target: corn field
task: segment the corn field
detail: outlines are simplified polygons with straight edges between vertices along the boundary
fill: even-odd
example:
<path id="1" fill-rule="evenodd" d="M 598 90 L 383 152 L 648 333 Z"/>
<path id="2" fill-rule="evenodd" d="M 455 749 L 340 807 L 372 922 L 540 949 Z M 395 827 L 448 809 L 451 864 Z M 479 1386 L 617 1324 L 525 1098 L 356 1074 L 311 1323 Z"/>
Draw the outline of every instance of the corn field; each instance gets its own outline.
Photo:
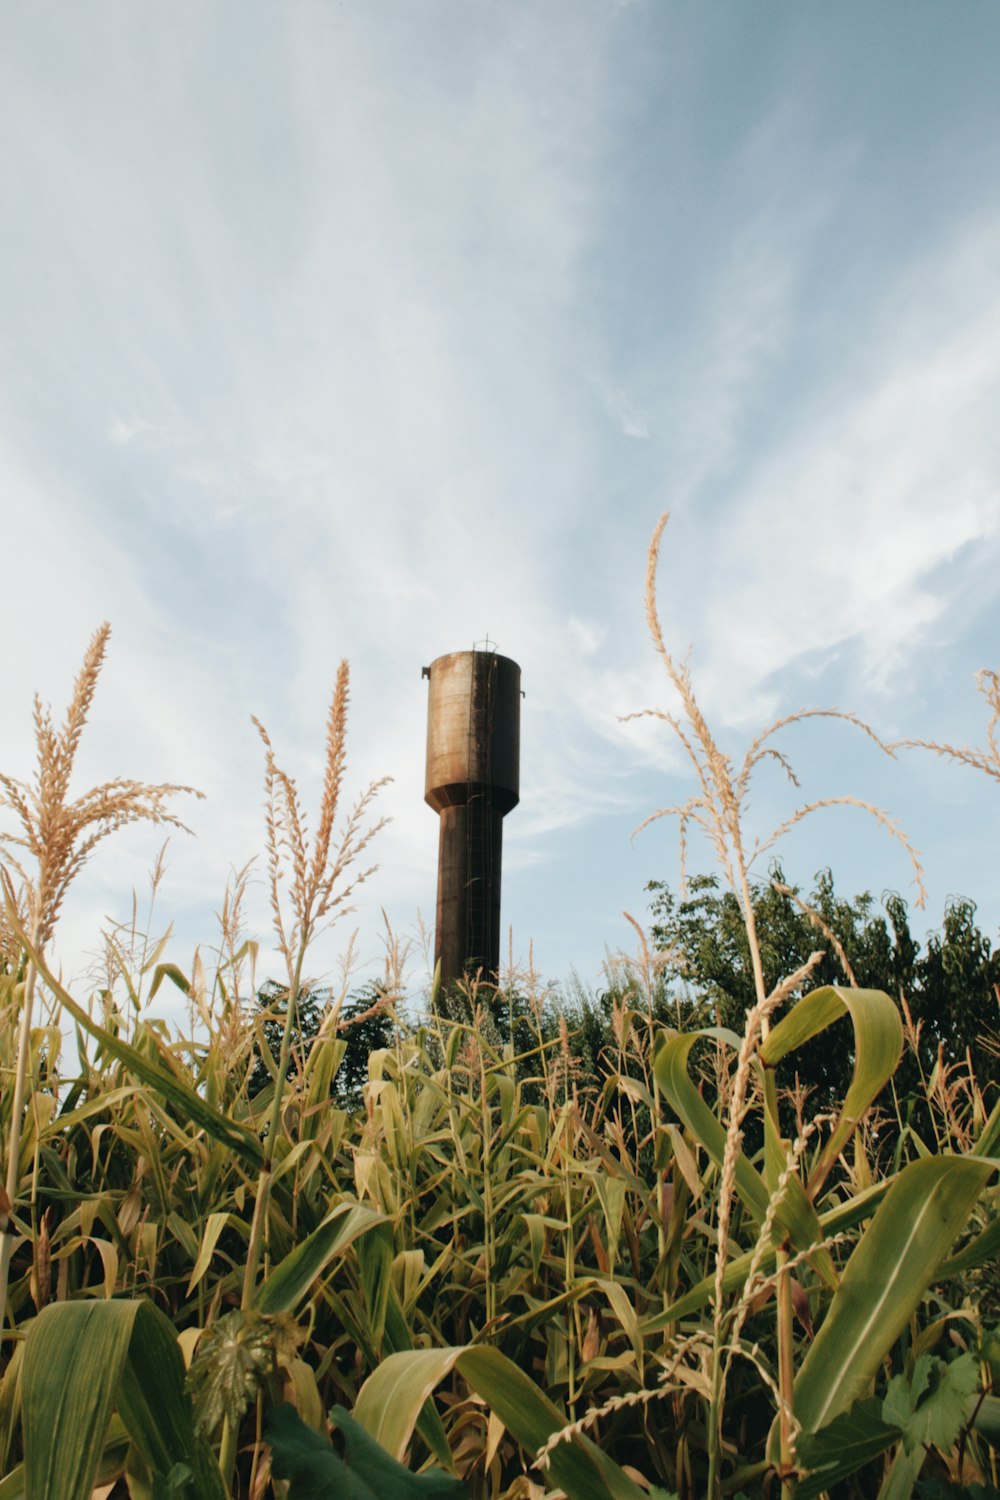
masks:
<path id="1" fill-rule="evenodd" d="M 619 977 L 600 1083 L 580 1070 L 570 1028 L 545 1025 L 546 998 L 530 975 L 504 997 L 519 1019 L 505 1037 L 489 1025 L 490 988 L 472 978 L 459 994 L 406 999 L 393 971 L 371 1006 L 393 1016 L 393 1043 L 374 1052 L 357 1107 L 333 1102 L 348 1040 L 343 996 L 331 997 L 309 1049 L 301 1052 L 296 1021 L 312 943 L 369 873 L 379 787 L 370 787 L 344 815 L 348 671 L 339 672 L 329 715 L 322 799 L 311 838 L 299 795 L 264 728 L 265 843 L 275 942 L 285 967 L 273 1016 L 252 1008 L 257 943 L 242 930 L 243 872 L 226 895 L 217 968 L 182 971 L 161 942 L 109 939 L 106 985 L 83 999 L 61 985 L 53 955 L 59 914 L 77 873 L 101 839 L 138 820 L 176 825 L 183 788 L 114 781 L 70 801 L 71 771 L 108 642 L 105 628 L 92 641 L 62 727 L 36 705 L 37 772 L 30 783 L 0 776 L 6 824 L 0 999 L 2 1092 L 0 1500 L 256 1500 L 340 1495 L 612 1500 L 1000 1494 L 1000 1301 L 996 1294 L 1000 1109 L 968 1069 L 940 1067 L 920 1085 L 935 1131 L 919 1135 L 893 1082 L 915 1038 L 904 998 L 865 988 L 863 973 L 815 990 L 809 975 L 834 936 L 817 925 L 815 957 L 768 989 L 754 929 L 750 866 L 822 802 L 791 808 L 783 824 L 748 848 L 743 824 L 751 777 L 765 758 L 791 769 L 773 739 L 799 715 L 770 726 L 737 761 L 718 746 L 660 628 L 655 587 L 662 522 L 650 548 L 646 598 L 650 632 L 680 710 L 656 715 L 689 755 L 693 793 L 658 813 L 707 838 L 722 876 L 743 903 L 757 992 L 742 1035 L 680 1013 L 668 1025 L 655 1003 L 662 959 L 645 944 Z M 821 1036 L 853 1059 L 852 1081 L 836 1109 L 789 1121 L 797 1049 Z M 881 746 L 889 753 L 925 749 L 997 778 L 998 682 L 981 680 L 991 715 L 983 750 L 938 744 Z M 155 1014 L 169 987 L 184 995 L 193 1022 L 183 1036 Z M 874 805 L 853 803 L 897 840 L 921 872 L 905 835 Z M 875 734 L 854 716 L 821 710 L 839 732 Z"/>

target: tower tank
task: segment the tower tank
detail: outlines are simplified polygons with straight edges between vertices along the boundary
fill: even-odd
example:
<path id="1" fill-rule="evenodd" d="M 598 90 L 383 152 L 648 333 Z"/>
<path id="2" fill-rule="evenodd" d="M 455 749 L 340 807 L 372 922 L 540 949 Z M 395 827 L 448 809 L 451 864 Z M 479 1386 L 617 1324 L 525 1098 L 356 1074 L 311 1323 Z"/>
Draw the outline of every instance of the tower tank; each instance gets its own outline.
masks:
<path id="1" fill-rule="evenodd" d="M 500 951 L 500 908 L 503 817 L 519 802 L 520 667 L 513 661 L 490 650 L 472 650 L 443 655 L 422 670 L 429 681 L 425 799 L 440 815 L 435 959 L 444 985 L 477 970 L 492 983 L 497 981 Z"/>

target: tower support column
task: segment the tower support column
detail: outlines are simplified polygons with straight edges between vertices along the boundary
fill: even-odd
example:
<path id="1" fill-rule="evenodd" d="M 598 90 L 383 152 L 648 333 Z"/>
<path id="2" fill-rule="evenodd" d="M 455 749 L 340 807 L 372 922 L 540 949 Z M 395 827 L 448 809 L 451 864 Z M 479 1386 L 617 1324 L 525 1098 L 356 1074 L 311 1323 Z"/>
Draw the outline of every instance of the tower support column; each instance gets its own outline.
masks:
<path id="1" fill-rule="evenodd" d="M 503 818 L 519 801 L 520 667 L 509 659 L 488 651 L 471 651 L 439 657 L 423 672 L 430 680 L 425 801 L 440 814 L 439 854 L 435 956 L 444 985 L 476 971 L 495 984 L 498 975 L 500 950 L 500 907 Z"/>

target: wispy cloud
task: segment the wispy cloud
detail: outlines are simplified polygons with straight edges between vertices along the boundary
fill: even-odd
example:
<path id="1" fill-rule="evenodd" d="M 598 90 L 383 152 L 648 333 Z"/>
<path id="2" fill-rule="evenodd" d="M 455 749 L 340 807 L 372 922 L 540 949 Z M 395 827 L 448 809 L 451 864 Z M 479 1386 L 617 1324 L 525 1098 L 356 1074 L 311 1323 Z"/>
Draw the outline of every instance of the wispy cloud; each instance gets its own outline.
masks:
<path id="1" fill-rule="evenodd" d="M 712 669 L 733 712 L 754 699 L 780 671 L 802 659 L 851 643 L 860 651 L 865 673 L 874 684 L 886 685 L 925 648 L 926 633 L 954 603 L 955 576 L 948 568 L 973 549 L 993 551 L 1000 531 L 1000 437 L 995 418 L 1000 387 L 1000 293 L 995 281 L 1000 225 L 988 223 L 969 230 L 910 270 L 873 308 L 862 346 L 854 348 L 810 413 L 797 407 L 795 429 L 753 460 L 718 527 L 716 563 L 709 574 L 705 618 Z M 983 580 L 995 599 L 998 586 Z"/>
<path id="2" fill-rule="evenodd" d="M 824 653 L 838 650 L 873 693 L 897 680 L 931 632 L 959 630 L 962 581 L 997 540 L 998 228 L 979 208 L 900 251 L 849 243 L 870 130 L 906 128 L 887 114 L 835 128 L 787 72 L 745 69 L 731 104 L 711 18 L 666 19 L 652 6 L 597 3 L 327 7 L 298 3 L 254 15 L 224 1 L 149 17 L 146 7 L 110 4 L 54 18 L 22 11 L 0 67 L 0 111 L 8 126 L 0 177 L 12 229 L 0 247 L 0 309 L 10 354 L 0 417 L 0 480 L 9 503 L 5 609 L 31 628 L 4 673 L 12 770 L 27 764 L 30 692 L 39 685 L 58 702 L 93 624 L 110 615 L 116 638 L 88 753 L 98 773 L 193 781 L 211 794 L 197 812 L 200 843 L 173 856 L 193 914 L 212 910 L 229 860 L 243 861 L 258 843 L 259 756 L 247 720 L 260 713 L 307 788 L 315 778 L 326 696 L 341 654 L 355 672 L 351 752 L 356 781 L 391 773 L 380 881 L 367 901 L 407 913 L 434 893 L 435 819 L 422 802 L 425 661 L 489 634 L 525 668 L 523 798 L 510 832 L 511 868 L 535 868 L 593 829 L 595 871 L 614 862 L 596 847 L 611 819 L 624 840 L 657 780 L 677 773 L 677 752 L 653 721 L 621 717 L 667 701 L 641 616 L 643 550 L 659 509 L 674 509 L 661 578 L 665 624 L 679 656 L 694 639 L 698 689 L 725 724 L 755 721 Z M 91 887 L 98 906 L 142 861 L 123 849 Z M 839 63 L 853 77 L 853 22 L 847 17 Z"/>

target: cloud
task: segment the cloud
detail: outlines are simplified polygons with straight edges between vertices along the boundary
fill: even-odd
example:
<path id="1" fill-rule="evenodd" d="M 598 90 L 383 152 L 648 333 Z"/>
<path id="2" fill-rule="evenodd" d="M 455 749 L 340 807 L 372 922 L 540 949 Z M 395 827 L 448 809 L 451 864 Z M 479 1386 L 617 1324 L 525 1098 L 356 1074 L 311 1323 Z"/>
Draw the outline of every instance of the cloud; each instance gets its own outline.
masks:
<path id="1" fill-rule="evenodd" d="M 625 392 L 599 376 L 596 383 L 607 412 L 625 437 L 636 439 L 648 439 L 651 435 L 648 416 Z"/>
<path id="2" fill-rule="evenodd" d="M 4 751 L 14 771 L 28 763 L 30 690 L 63 700 L 90 629 L 109 614 L 115 640 L 82 771 L 190 781 L 211 794 L 193 816 L 200 840 L 174 851 L 176 879 L 192 918 L 214 911 L 227 865 L 259 848 L 260 755 L 247 716 L 259 713 L 310 803 L 317 793 L 325 706 L 340 655 L 352 659 L 351 785 L 389 773 L 380 875 L 364 893 L 363 919 L 410 911 L 433 892 L 436 825 L 422 800 L 425 661 L 490 634 L 525 670 L 523 801 L 509 828 L 510 857 L 526 870 L 564 857 L 570 839 L 633 826 L 654 782 L 676 775 L 681 760 L 662 724 L 620 716 L 674 703 L 646 636 L 641 595 L 645 543 L 663 503 L 674 509 L 660 577 L 665 630 L 679 657 L 695 639 L 694 682 L 712 718 L 737 728 L 774 709 L 828 651 L 875 690 L 890 687 L 929 633 L 955 629 L 963 581 L 996 544 L 997 225 L 963 218 L 893 257 L 848 247 L 854 279 L 837 280 L 864 143 L 778 89 L 721 107 L 716 55 L 675 34 L 669 100 L 648 60 L 656 8 L 577 4 L 372 9 L 298 4 L 247 18 L 223 3 L 149 19 L 142 7 L 97 4 L 54 47 L 49 18 L 23 14 L 0 72 L 0 98 L 18 129 L 0 170 L 13 230 L 0 249 L 0 302 L 13 372 L 0 413 L 0 481 L 14 502 L 6 534 L 8 615 L 23 623 L 23 643 L 5 666 L 5 702 L 24 705 Z M 91 912 L 142 870 L 139 843 L 107 849 L 79 908 Z M 650 280 L 632 284 L 643 249 Z"/>
<path id="3" fill-rule="evenodd" d="M 138 437 L 143 437 L 155 431 L 153 425 L 138 417 L 134 417 L 128 420 L 118 417 L 113 422 L 109 431 L 109 436 L 112 443 L 119 446 L 127 445 Z"/>
<path id="4" fill-rule="evenodd" d="M 1000 436 L 995 419 L 1000 382 L 1000 307 L 993 270 L 1000 247 L 1000 224 L 977 225 L 912 269 L 873 312 L 863 346 L 838 370 L 837 385 L 810 414 L 752 464 L 716 533 L 717 546 L 704 614 L 712 674 L 725 680 L 724 696 L 736 712 L 757 696 L 777 673 L 810 657 L 850 644 L 860 649 L 862 670 L 871 685 L 885 689 L 922 648 L 927 632 L 955 602 L 953 567 L 972 552 L 994 549 L 1000 529 Z"/>

